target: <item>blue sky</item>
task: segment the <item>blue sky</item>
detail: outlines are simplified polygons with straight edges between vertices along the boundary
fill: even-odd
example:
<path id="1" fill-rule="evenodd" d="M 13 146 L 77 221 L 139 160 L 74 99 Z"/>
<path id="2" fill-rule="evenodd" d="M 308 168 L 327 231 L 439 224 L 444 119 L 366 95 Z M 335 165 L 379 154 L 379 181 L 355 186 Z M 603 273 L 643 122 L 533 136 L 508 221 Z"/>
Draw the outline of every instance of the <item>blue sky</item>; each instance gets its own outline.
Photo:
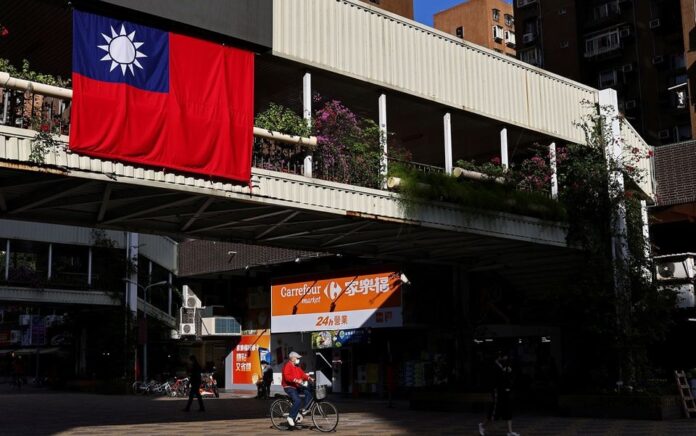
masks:
<path id="1" fill-rule="evenodd" d="M 435 13 L 443 10 L 455 5 L 463 2 L 463 0 L 414 0 L 414 10 L 415 20 L 422 23 L 432 26 L 433 22 L 432 17 Z M 505 0 L 510 4 L 511 0 Z"/>

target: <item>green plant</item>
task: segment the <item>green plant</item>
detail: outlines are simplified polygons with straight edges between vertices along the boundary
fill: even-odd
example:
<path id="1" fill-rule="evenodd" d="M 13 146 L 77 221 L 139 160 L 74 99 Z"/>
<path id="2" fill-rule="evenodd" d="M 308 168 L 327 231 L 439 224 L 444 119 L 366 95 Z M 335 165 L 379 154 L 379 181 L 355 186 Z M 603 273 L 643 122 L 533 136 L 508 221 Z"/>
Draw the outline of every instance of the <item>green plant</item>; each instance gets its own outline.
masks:
<path id="1" fill-rule="evenodd" d="M 44 84 L 67 88 L 71 87 L 71 79 L 65 79 L 48 74 L 41 73 L 31 70 L 29 61 L 25 58 L 22 62 L 21 68 L 16 68 L 8 59 L 0 58 L 0 70 L 8 73 L 13 77 Z"/>
<path id="2" fill-rule="evenodd" d="M 50 121 L 42 120 L 37 118 L 32 121 L 32 129 L 38 131 L 31 142 L 29 161 L 35 164 L 40 165 L 44 164 L 46 155 L 51 152 L 55 152 L 64 148 L 64 144 L 58 139 L 59 129 L 55 126 L 51 126 Z"/>
<path id="3" fill-rule="evenodd" d="M 255 121 L 255 126 L 265 129 L 295 136 L 306 137 L 310 136 L 312 128 L 305 119 L 288 108 L 274 103 L 270 103 L 267 109 L 256 116 Z"/>

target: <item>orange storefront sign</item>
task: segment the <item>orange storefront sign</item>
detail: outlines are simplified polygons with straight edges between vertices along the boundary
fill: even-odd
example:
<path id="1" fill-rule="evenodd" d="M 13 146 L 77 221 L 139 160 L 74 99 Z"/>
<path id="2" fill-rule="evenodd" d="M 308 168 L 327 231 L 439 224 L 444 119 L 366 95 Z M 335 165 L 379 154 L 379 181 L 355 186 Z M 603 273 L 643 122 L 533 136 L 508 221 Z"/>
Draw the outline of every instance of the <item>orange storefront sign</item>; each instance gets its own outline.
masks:
<path id="1" fill-rule="evenodd" d="M 328 326 L 344 329 L 367 327 L 392 327 L 401 325 L 401 285 L 400 274 L 393 271 L 373 274 L 351 275 L 332 278 L 273 284 L 271 292 L 272 298 L 272 309 L 271 328 L 273 332 L 308 331 L 326 330 Z"/>

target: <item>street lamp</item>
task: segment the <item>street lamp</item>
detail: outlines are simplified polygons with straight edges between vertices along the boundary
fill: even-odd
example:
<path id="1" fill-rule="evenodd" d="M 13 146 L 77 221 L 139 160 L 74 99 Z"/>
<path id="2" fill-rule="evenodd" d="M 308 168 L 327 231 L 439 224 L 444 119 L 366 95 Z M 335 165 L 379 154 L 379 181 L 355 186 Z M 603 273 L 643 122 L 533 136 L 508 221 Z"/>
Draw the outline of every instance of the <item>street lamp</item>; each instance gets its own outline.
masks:
<path id="1" fill-rule="evenodd" d="M 148 358 L 147 351 L 147 344 L 148 340 L 147 331 L 148 326 L 147 321 L 147 307 L 144 307 L 143 313 L 144 317 L 145 339 L 143 345 L 143 381 L 147 384 L 147 373 L 148 367 L 147 362 Z M 156 286 L 167 285 L 170 283 L 167 281 L 162 281 L 154 283 L 144 286 L 130 279 L 124 278 L 124 281 L 135 285 L 143 290 L 143 298 L 145 303 L 147 303 L 147 291 L 151 288 Z"/>

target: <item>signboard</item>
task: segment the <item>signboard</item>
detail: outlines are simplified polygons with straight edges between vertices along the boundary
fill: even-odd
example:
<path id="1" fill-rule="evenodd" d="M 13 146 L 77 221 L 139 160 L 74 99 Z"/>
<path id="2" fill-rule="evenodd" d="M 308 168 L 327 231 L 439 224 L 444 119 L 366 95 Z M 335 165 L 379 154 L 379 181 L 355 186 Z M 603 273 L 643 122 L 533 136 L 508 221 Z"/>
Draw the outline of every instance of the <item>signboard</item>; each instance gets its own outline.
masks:
<path id="1" fill-rule="evenodd" d="M 273 284 L 271 291 L 271 329 L 272 333 L 357 329 L 367 327 L 375 328 L 382 327 L 402 327 L 401 296 L 401 282 L 399 273 L 391 271 L 374 274 L 354 275 L 318 280 L 312 280 L 290 283 Z"/>
<path id="2" fill-rule="evenodd" d="M 346 345 L 353 344 L 363 343 L 367 341 L 367 332 L 363 329 L 356 329 L 352 330 L 346 330 L 326 331 L 312 332 L 311 337 L 312 348 L 317 349 L 340 348 Z"/>
<path id="3" fill-rule="evenodd" d="M 260 362 L 265 359 L 267 362 L 270 357 L 270 330 L 248 330 L 243 332 L 240 341 L 232 352 L 231 379 L 234 384 L 254 384 L 258 381 L 262 374 Z"/>

